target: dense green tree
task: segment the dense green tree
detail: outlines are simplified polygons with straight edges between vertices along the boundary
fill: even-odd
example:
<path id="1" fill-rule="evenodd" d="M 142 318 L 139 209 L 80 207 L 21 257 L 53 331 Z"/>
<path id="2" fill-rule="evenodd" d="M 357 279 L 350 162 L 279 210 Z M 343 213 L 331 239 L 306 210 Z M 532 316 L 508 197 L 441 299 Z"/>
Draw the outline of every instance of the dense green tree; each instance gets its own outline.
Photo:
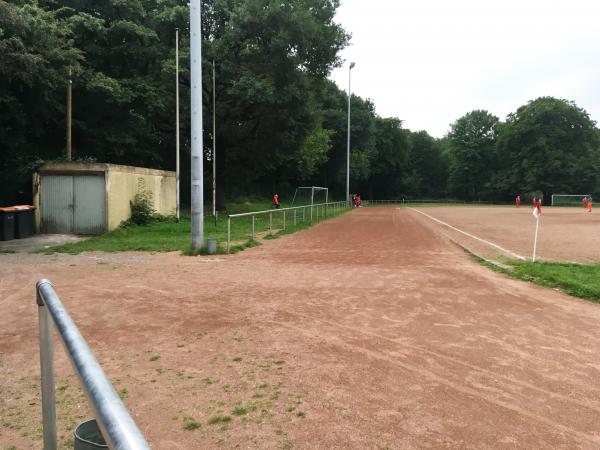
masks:
<path id="1" fill-rule="evenodd" d="M 0 0 L 0 204 L 29 201 L 28 194 L 31 177 L 31 163 L 37 160 L 55 157 L 53 150 L 64 149 L 65 137 L 64 118 L 67 74 L 69 65 L 77 70 L 82 57 L 80 51 L 73 46 L 72 34 L 66 24 L 58 19 L 56 13 L 43 11 L 35 2 L 25 2 L 21 4 L 13 4 Z"/>
<path id="2" fill-rule="evenodd" d="M 398 198 L 404 191 L 404 184 L 409 156 L 409 144 L 407 131 L 402 128 L 402 122 L 396 118 L 387 118 L 375 117 L 375 148 L 370 157 L 371 174 L 367 193 L 370 198 Z"/>
<path id="3" fill-rule="evenodd" d="M 99 161 L 174 169 L 175 60 L 175 29 L 180 28 L 180 74 L 183 201 L 189 194 L 189 5 L 173 0 L 0 0 L 0 204 L 29 201 L 30 173 L 38 162 L 63 157 L 65 144 L 65 91 L 69 67 L 74 73 L 73 133 L 75 157 L 91 157 Z M 332 196 L 343 197 L 346 183 L 347 94 L 326 76 L 340 63 L 339 52 L 348 42 L 349 35 L 333 20 L 340 0 L 203 0 L 203 87 L 206 161 L 210 163 L 213 137 L 217 139 L 218 190 L 221 206 L 225 197 L 251 193 L 291 192 L 299 183 L 329 186 Z M 351 130 L 351 191 L 370 197 L 388 198 L 406 195 L 415 198 L 453 196 L 471 200 L 510 198 L 517 193 L 543 191 L 547 199 L 552 192 L 589 192 L 600 183 L 592 168 L 600 161 L 600 132 L 585 111 L 568 101 L 549 98 L 536 99 L 509 116 L 505 125 L 487 111 L 472 111 L 456 121 L 445 139 L 434 139 L 425 132 L 410 133 L 397 118 L 378 117 L 373 102 L 353 95 Z M 212 60 L 216 67 L 217 132 L 212 136 Z M 211 165 L 206 164 L 206 180 L 210 181 Z"/>
<path id="4" fill-rule="evenodd" d="M 407 175 L 405 179 L 405 191 L 409 196 L 414 197 L 444 198 L 446 195 L 446 189 L 448 174 L 448 162 L 443 152 L 443 146 L 441 142 L 431 136 L 426 131 L 410 132 L 409 138 L 410 144 L 409 165 L 407 169 Z"/>
<path id="5" fill-rule="evenodd" d="M 462 198 L 473 200 L 479 200 L 484 195 L 489 194 L 489 181 L 495 169 L 495 148 L 499 124 L 499 119 L 488 112 L 483 110 L 476 110 L 466 114 L 451 125 L 451 129 L 448 136 L 450 161 L 449 174 L 449 188 L 450 192 Z"/>
<path id="6" fill-rule="evenodd" d="M 599 181 L 596 168 L 600 159 L 598 130 L 586 111 L 579 107 L 574 102 L 548 97 L 541 97 L 519 108 L 516 112 L 509 115 L 506 123 L 501 129 L 498 141 L 498 155 L 503 164 L 496 181 L 498 191 L 504 187 L 515 193 L 543 192 L 545 202 L 549 202 L 552 193 L 590 193 Z"/>
<path id="7" fill-rule="evenodd" d="M 271 179 L 276 182 L 289 173 L 290 166 L 296 166 L 295 160 L 299 149 L 305 147 L 307 136 L 316 130 L 329 128 L 322 124 L 322 116 L 314 113 L 312 92 L 330 70 L 339 63 L 338 51 L 346 45 L 348 36 L 333 20 L 339 2 L 335 0 L 298 0 L 278 1 L 250 0 L 243 2 L 231 0 L 215 0 L 213 5 L 215 16 L 208 54 L 218 58 L 217 67 L 217 138 L 222 156 L 217 159 L 219 176 L 223 186 L 241 185 L 262 178 Z"/>

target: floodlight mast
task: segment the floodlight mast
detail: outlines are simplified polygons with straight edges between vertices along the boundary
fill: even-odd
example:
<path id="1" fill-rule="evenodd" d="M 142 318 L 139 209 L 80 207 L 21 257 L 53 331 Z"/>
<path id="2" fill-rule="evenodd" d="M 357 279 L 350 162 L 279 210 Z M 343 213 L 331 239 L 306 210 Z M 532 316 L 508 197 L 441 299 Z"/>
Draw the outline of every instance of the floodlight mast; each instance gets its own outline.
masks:
<path id="1" fill-rule="evenodd" d="M 190 0 L 190 64 L 191 98 L 191 217 L 192 249 L 197 250 L 202 249 L 204 238 L 204 214 L 203 181 L 203 132 L 202 109 L 202 65 L 201 44 L 202 40 L 201 33 L 201 0 Z"/>
<path id="2" fill-rule="evenodd" d="M 349 181 L 350 173 L 350 135 L 351 113 L 351 71 L 355 64 L 354 62 L 351 62 L 349 69 L 349 77 L 348 100 L 348 106 L 347 139 L 347 160 L 346 192 L 346 200 L 349 205 L 350 199 Z"/>

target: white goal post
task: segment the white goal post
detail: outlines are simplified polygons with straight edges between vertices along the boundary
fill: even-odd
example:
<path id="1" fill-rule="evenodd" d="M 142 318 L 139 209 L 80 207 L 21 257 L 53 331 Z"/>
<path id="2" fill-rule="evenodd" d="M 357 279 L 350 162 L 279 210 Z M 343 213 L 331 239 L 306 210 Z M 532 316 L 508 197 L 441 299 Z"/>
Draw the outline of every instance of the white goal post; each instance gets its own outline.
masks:
<path id="1" fill-rule="evenodd" d="M 310 205 L 312 206 L 314 203 L 315 192 L 325 191 L 325 203 L 328 203 L 328 187 L 312 186 L 300 186 L 302 187 L 297 187 L 293 198 L 291 206 L 293 207 L 298 193 L 300 191 L 310 191 Z"/>
<path id="2" fill-rule="evenodd" d="M 561 204 L 566 205 L 581 205 L 583 198 L 591 194 L 552 194 L 551 199 L 551 206 L 557 206 Z"/>

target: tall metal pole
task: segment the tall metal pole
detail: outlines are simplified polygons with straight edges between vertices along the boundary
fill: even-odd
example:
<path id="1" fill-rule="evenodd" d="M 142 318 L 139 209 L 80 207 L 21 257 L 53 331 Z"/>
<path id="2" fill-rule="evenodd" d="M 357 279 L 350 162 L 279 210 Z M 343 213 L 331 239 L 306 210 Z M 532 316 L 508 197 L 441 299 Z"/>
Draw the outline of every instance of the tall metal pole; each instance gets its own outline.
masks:
<path id="1" fill-rule="evenodd" d="M 66 157 L 68 161 L 72 160 L 72 105 L 72 81 L 71 77 L 72 75 L 72 71 L 69 67 L 69 78 L 67 88 L 67 118 L 66 153 Z"/>
<path id="2" fill-rule="evenodd" d="M 350 176 L 350 136 L 351 114 L 351 71 L 355 64 L 356 63 L 352 62 L 349 67 L 349 77 L 348 100 L 348 118 L 347 127 L 348 125 L 347 134 L 347 168 L 346 185 L 346 200 L 349 204 L 350 200 L 350 192 L 349 188 Z"/>
<path id="3" fill-rule="evenodd" d="M 215 62 L 213 58 L 212 65 L 212 78 L 213 86 L 212 84 L 213 110 L 213 132 L 212 136 L 213 140 L 213 155 L 212 153 L 213 167 L 212 187 L 213 195 L 213 215 L 216 220 L 216 87 L 215 66 Z"/>
<path id="4" fill-rule="evenodd" d="M 179 54 L 178 50 L 179 44 L 179 30 L 177 27 L 176 32 L 176 218 L 178 222 L 180 219 L 180 135 L 179 112 Z"/>
<path id="5" fill-rule="evenodd" d="M 204 209 L 203 186 L 203 131 L 202 108 L 202 62 L 201 45 L 202 41 L 201 28 L 201 0 L 190 0 L 190 67 L 191 89 L 191 215 L 192 249 L 197 250 L 202 249 L 204 238 Z"/>

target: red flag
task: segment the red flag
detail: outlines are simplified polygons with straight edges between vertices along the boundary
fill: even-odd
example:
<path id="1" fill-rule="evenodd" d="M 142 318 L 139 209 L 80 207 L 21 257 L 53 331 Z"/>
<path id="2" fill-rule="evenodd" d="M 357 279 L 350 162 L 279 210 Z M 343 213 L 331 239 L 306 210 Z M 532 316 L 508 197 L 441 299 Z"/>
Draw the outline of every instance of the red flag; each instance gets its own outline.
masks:
<path id="1" fill-rule="evenodd" d="M 537 221 L 542 212 L 541 207 L 541 202 L 538 201 L 535 206 L 532 212 Z"/>

